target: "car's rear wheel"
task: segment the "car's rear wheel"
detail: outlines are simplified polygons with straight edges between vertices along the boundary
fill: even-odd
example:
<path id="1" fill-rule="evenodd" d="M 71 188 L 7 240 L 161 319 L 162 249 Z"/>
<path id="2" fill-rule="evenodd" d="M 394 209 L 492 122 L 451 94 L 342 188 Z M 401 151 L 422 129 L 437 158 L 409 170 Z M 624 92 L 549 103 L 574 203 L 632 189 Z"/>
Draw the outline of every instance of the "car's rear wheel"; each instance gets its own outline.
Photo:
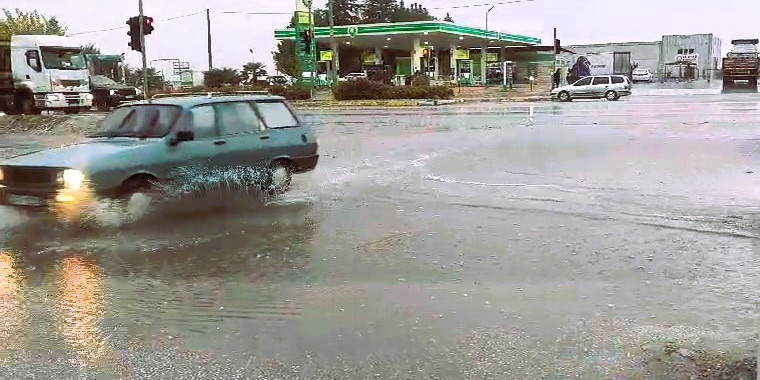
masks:
<path id="1" fill-rule="evenodd" d="M 561 91 L 558 95 L 558 99 L 563 102 L 566 102 L 570 100 L 570 94 L 566 91 Z"/>
<path id="2" fill-rule="evenodd" d="M 615 91 L 610 90 L 605 93 L 605 98 L 609 101 L 615 101 L 619 99 L 619 94 Z"/>

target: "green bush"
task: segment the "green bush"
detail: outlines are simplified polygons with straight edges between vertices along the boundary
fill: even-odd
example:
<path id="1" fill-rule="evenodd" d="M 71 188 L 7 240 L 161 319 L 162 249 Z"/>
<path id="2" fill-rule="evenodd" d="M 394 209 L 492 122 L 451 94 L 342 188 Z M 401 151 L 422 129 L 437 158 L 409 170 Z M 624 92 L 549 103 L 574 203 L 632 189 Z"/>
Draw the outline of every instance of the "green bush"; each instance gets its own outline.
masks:
<path id="1" fill-rule="evenodd" d="M 304 86 L 272 86 L 269 91 L 273 95 L 282 96 L 289 100 L 307 100 L 311 98 L 311 88 Z"/>
<path id="2" fill-rule="evenodd" d="M 334 96 L 336 100 L 361 100 L 384 99 L 446 99 L 455 96 L 452 88 L 441 86 L 418 85 L 412 86 L 394 86 L 386 85 L 380 82 L 375 82 L 363 79 L 344 82 L 338 84 L 334 90 Z"/>

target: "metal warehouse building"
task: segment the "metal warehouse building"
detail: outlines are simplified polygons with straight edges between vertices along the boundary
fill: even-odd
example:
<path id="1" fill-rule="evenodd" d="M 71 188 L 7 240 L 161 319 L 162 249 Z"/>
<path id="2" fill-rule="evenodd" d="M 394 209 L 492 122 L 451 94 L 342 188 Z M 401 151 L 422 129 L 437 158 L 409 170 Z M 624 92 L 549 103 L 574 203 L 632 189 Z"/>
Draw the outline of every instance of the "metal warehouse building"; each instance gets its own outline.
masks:
<path id="1" fill-rule="evenodd" d="M 632 42 L 578 45 L 571 45 L 566 47 L 576 53 L 572 59 L 576 60 L 580 57 L 602 53 L 621 52 L 630 52 L 632 63 L 637 64 L 639 68 L 647 69 L 656 74 L 656 78 L 661 81 L 674 80 L 712 79 L 720 68 L 721 60 L 721 40 L 713 34 L 708 34 L 678 35 L 664 35 L 660 41 L 646 42 Z"/>

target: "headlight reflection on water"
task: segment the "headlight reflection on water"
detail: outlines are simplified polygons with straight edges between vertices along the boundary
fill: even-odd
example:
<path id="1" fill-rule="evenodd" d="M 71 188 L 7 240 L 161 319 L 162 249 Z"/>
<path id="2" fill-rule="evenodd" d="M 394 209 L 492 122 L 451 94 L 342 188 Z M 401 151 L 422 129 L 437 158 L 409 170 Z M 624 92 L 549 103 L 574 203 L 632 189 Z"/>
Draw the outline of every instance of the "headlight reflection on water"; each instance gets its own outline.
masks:
<path id="1" fill-rule="evenodd" d="M 57 323 L 58 329 L 68 345 L 76 356 L 80 364 L 84 366 L 92 366 L 100 364 L 101 360 L 107 358 L 111 348 L 106 336 L 100 331 L 100 324 L 104 313 L 100 278 L 95 264 L 78 257 L 65 257 L 61 263 L 56 306 L 58 319 Z"/>
<path id="2" fill-rule="evenodd" d="M 0 359 L 11 351 L 24 349 L 23 341 L 24 337 L 23 332 L 25 316 L 25 309 L 21 294 L 23 286 L 22 277 L 16 266 L 16 262 L 15 257 L 10 254 L 0 251 Z"/>

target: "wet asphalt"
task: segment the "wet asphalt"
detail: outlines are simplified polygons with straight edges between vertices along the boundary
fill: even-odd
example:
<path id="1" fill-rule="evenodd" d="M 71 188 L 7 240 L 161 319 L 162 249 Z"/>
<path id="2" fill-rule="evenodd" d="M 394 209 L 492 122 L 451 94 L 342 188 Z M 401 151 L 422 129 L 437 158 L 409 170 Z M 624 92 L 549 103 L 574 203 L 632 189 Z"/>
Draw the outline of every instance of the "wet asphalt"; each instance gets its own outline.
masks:
<path id="1" fill-rule="evenodd" d="M 617 102 L 596 101 L 472 104 L 412 109 L 303 112 L 320 137 L 322 158 L 316 171 L 296 177 L 293 191 L 265 206 L 241 197 L 200 199 L 147 207 L 137 199 L 128 209 L 103 206 L 91 212 L 87 225 L 64 224 L 47 215 L 2 207 L 0 215 L 0 378 L 360 378 L 439 379 L 632 378 L 645 368 L 641 345 L 668 340 L 716 350 L 752 350 L 756 342 L 760 273 L 760 97 L 756 94 L 670 93 L 633 96 Z M 73 140 L 71 136 L 0 135 L 2 157 Z"/>

